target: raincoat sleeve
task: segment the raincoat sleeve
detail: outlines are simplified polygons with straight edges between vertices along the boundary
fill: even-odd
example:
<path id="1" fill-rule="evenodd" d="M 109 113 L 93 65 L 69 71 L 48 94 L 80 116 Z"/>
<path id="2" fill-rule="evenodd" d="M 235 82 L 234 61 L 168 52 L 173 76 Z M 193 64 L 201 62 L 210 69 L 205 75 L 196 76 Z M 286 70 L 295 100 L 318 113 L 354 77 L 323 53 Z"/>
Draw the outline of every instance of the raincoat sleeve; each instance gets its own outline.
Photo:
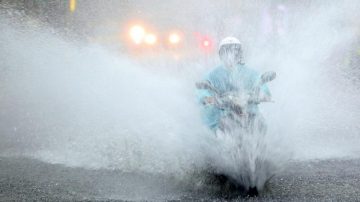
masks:
<path id="1" fill-rule="evenodd" d="M 264 84 L 260 86 L 259 99 L 263 101 L 270 101 L 271 99 L 271 93 L 269 89 L 267 84 Z M 253 72 L 253 73 L 252 77 L 253 75 L 254 80 L 253 80 L 255 84 L 258 84 L 259 83 L 261 79 L 261 75 L 257 73 Z"/>
<path id="2" fill-rule="evenodd" d="M 211 129 L 215 129 L 218 125 L 218 123 L 220 116 L 220 110 L 216 107 L 210 104 L 206 104 L 205 102 L 205 98 L 214 96 L 214 93 L 209 90 L 203 89 L 197 89 L 197 93 L 196 91 L 197 96 L 197 100 L 199 104 L 201 107 L 201 114 L 203 122 Z M 208 74 L 204 79 L 206 81 L 210 81 L 208 82 L 212 83 L 212 80 L 210 74 Z"/>
<path id="3" fill-rule="evenodd" d="M 211 97 L 214 96 L 214 93 L 209 90 L 205 89 L 197 89 L 196 93 L 197 97 L 197 100 L 199 104 L 204 105 L 205 105 L 205 100 L 207 97 Z M 203 81 L 207 82 L 212 83 L 211 73 L 210 75 L 210 73 L 206 75 L 203 79 Z"/>
<path id="4" fill-rule="evenodd" d="M 261 100 L 270 101 L 272 96 L 271 97 L 271 93 L 267 85 L 265 84 L 261 86 L 260 90 L 260 94 L 259 96 Z"/>
<path id="5" fill-rule="evenodd" d="M 253 70 L 249 70 L 248 75 L 247 73 L 248 82 L 248 86 L 252 86 L 249 89 L 250 94 L 256 93 L 257 92 L 257 88 L 259 88 L 258 95 L 255 96 L 257 97 L 253 97 L 256 99 L 256 102 L 263 102 L 270 101 L 271 99 L 271 94 L 267 84 L 264 84 L 260 86 L 257 85 L 261 84 L 261 77 L 257 72 Z M 256 108 L 255 105 L 253 106 L 254 110 Z M 252 100 L 249 101 L 252 102 Z"/>
<path id="6" fill-rule="evenodd" d="M 205 99 L 208 97 L 212 97 L 213 95 L 209 90 L 203 89 L 197 89 L 196 93 L 197 97 L 197 100 L 199 104 L 204 105 L 205 105 Z"/>

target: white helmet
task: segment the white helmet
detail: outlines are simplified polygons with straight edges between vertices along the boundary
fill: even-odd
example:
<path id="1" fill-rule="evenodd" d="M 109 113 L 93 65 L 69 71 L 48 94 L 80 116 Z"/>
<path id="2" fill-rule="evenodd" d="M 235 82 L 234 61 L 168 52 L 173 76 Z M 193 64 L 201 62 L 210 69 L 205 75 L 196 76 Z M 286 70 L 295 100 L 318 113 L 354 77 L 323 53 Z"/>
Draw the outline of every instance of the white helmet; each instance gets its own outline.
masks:
<path id="1" fill-rule="evenodd" d="M 240 42 L 237 38 L 233 37 L 226 37 L 220 42 L 219 49 L 219 53 L 220 59 L 224 62 L 226 66 L 233 66 L 237 64 L 243 64 L 243 57 L 242 50 L 242 46 Z"/>
<path id="2" fill-rule="evenodd" d="M 223 45 L 237 44 L 241 46 L 240 40 L 236 39 L 238 38 L 232 37 L 228 37 L 224 38 L 220 43 L 219 48 L 220 50 Z"/>

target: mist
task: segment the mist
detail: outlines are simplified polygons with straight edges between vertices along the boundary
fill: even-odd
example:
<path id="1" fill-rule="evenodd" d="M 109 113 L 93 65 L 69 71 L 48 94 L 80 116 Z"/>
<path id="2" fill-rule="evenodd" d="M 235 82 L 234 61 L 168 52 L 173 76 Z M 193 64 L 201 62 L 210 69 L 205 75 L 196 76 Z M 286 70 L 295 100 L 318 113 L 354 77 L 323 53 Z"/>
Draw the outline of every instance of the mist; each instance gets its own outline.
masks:
<path id="1" fill-rule="evenodd" d="M 232 140 L 224 140 L 220 144 L 211 131 L 204 126 L 200 118 L 200 110 L 196 100 L 194 84 L 219 61 L 215 50 L 206 61 L 190 59 L 184 61 L 168 63 L 160 57 L 150 62 L 137 59 L 124 52 L 114 51 L 112 46 L 77 38 L 68 38 L 62 31 L 23 14 L 13 15 L 14 10 L 9 9 L 1 13 L 0 26 L 0 134 L 0 154 L 7 156 L 26 156 L 52 163 L 58 163 L 73 167 L 116 169 L 124 171 L 169 174 L 182 174 L 207 167 L 209 158 L 228 169 L 233 159 L 225 156 L 234 147 Z M 284 21 L 272 22 L 266 16 L 275 5 L 258 1 L 227 1 L 220 3 L 213 1 L 198 1 L 194 4 L 184 0 L 184 9 L 175 9 L 176 1 L 156 3 L 145 1 L 133 2 L 139 18 L 155 19 L 162 27 L 171 22 L 177 22 L 181 28 L 192 30 L 204 30 L 212 36 L 216 42 L 229 35 L 238 37 L 244 44 L 246 64 L 261 72 L 272 70 L 277 72 L 278 78 L 269 84 L 274 102 L 262 105 L 261 109 L 267 121 L 269 130 L 263 142 L 265 149 L 258 153 L 279 166 L 274 170 L 281 170 L 289 161 L 359 157 L 360 129 L 358 122 L 360 117 L 359 100 L 359 84 L 354 75 L 359 75 L 359 68 L 349 69 L 342 64 L 349 48 L 355 42 L 360 25 L 358 12 L 360 5 L 357 1 L 347 1 L 324 3 L 309 1 L 294 3 L 289 8 L 278 6 L 279 15 L 284 15 Z M 112 4 L 103 2 L 92 18 L 86 18 L 86 13 L 79 13 L 77 22 L 90 21 L 111 21 L 116 10 Z M 99 26 L 87 33 L 93 38 L 111 32 L 115 26 Z M 278 24 L 270 29 L 269 24 Z M 80 25 L 76 30 L 82 30 Z"/>

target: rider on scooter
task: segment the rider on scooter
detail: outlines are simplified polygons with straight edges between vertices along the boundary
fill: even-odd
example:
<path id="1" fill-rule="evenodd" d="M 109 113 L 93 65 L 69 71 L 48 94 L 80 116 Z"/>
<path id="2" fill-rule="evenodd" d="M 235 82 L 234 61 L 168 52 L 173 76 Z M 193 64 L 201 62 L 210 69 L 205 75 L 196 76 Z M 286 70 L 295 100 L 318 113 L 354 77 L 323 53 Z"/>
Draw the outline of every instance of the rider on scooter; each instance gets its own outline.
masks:
<path id="1" fill-rule="evenodd" d="M 209 84 L 218 92 L 222 94 L 231 92 L 249 96 L 253 91 L 260 79 L 260 75 L 256 71 L 245 66 L 243 60 L 242 47 L 240 41 L 234 37 L 226 37 L 221 42 L 219 48 L 219 54 L 222 64 L 219 66 L 211 70 L 206 76 L 204 80 Z M 214 92 L 206 89 L 198 89 L 198 97 L 199 101 L 203 106 L 202 115 L 204 121 L 208 127 L 215 131 L 222 128 L 221 120 L 225 112 L 214 104 L 217 102 Z M 247 106 L 245 110 L 248 115 L 256 117 L 259 109 L 257 105 L 259 102 L 271 100 L 271 95 L 267 86 L 265 85 L 261 85 L 258 100 L 247 99 Z"/>

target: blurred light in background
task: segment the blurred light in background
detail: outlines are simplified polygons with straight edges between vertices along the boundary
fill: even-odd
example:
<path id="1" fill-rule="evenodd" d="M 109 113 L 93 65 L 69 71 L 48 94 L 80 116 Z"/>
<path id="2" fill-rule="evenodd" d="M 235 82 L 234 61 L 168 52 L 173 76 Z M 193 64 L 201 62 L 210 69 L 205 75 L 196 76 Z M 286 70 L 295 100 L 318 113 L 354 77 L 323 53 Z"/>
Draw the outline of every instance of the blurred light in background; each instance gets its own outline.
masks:
<path id="1" fill-rule="evenodd" d="M 203 43 L 204 48 L 205 47 L 209 47 L 210 45 L 210 41 L 208 40 L 204 40 Z"/>
<path id="2" fill-rule="evenodd" d="M 169 35 L 169 40 L 170 44 L 174 44 L 174 45 L 179 43 L 180 41 L 180 36 L 178 34 L 174 33 L 173 33 Z"/>
<path id="3" fill-rule="evenodd" d="M 70 12 L 74 12 L 76 9 L 76 0 L 69 0 L 69 8 Z"/>
<path id="4" fill-rule="evenodd" d="M 145 43 L 149 45 L 153 45 L 157 42 L 157 38 L 156 35 L 149 33 L 151 34 L 146 34 L 144 39 Z"/>
<path id="5" fill-rule="evenodd" d="M 142 26 L 138 25 L 136 25 L 132 27 L 131 28 L 129 33 L 131 38 L 135 44 L 140 44 L 144 40 L 145 34 L 145 30 Z"/>
<path id="6" fill-rule="evenodd" d="M 203 49 L 204 51 L 208 51 L 207 52 L 212 50 L 212 45 L 213 47 L 212 41 L 207 37 L 203 37 L 205 38 L 201 39 L 200 45 L 201 49 Z"/>
<path id="7" fill-rule="evenodd" d="M 213 38 L 206 34 L 205 34 L 198 32 L 194 32 L 194 36 L 197 42 L 197 45 L 201 51 L 203 51 L 207 53 L 209 53 L 213 51 L 213 46 L 214 44 L 212 38 L 213 40 Z"/>

